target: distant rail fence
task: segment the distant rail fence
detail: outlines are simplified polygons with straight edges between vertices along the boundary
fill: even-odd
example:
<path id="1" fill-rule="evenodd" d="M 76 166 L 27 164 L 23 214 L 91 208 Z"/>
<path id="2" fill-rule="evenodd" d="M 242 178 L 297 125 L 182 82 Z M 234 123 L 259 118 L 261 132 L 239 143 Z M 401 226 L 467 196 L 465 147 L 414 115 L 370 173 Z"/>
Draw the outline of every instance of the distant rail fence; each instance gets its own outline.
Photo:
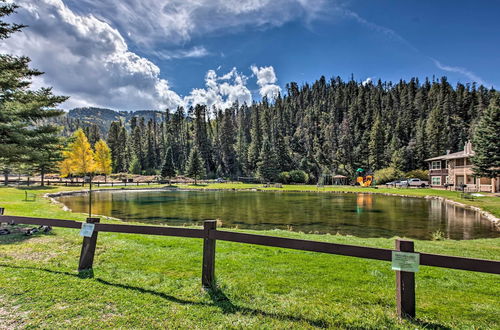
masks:
<path id="1" fill-rule="evenodd" d="M 190 181 L 182 180 L 184 181 L 170 180 L 172 181 L 165 180 L 134 181 L 129 180 L 125 181 L 92 181 L 92 185 L 99 187 L 102 186 L 108 186 L 112 187 L 117 186 L 135 186 L 159 184 L 169 184 L 187 183 L 189 184 L 194 183 L 194 179 Z M 72 186 L 76 187 L 86 185 L 90 183 L 89 181 L 79 181 L 57 180 L 44 180 L 43 183 L 47 186 L 55 185 L 62 186 Z M 5 180 L 0 180 L 0 186 L 5 184 L 10 185 L 28 186 L 41 185 L 42 181 L 40 180 L 17 180 L 9 179 L 6 183 Z M 214 180 L 198 180 L 198 183 L 208 183 L 215 182 Z"/>
<path id="2" fill-rule="evenodd" d="M 94 185 L 98 187 L 103 186 L 137 186 L 141 185 L 162 184 L 168 184 L 169 182 L 165 180 L 153 180 L 151 181 L 139 181 L 141 182 L 125 181 L 122 182 L 118 181 L 92 181 L 92 185 Z M 57 180 L 43 180 L 44 185 L 51 186 L 49 185 L 70 186 L 82 186 L 91 182 L 87 181 L 79 181 Z M 16 185 L 31 186 L 43 183 L 42 182 L 41 180 L 13 180 L 11 179 L 7 181 L 7 185 Z M 5 184 L 5 180 L 1 180 L 0 185 Z M 171 183 L 176 183 L 172 181 Z"/>
<path id="3" fill-rule="evenodd" d="M 101 224 L 99 218 L 87 218 L 86 223 L 94 223 L 94 230 L 91 237 L 84 237 L 81 250 L 78 269 L 79 272 L 92 269 L 97 242 L 99 232 L 125 233 L 182 237 L 203 239 L 202 286 L 208 289 L 214 289 L 216 284 L 215 279 L 215 272 L 216 240 L 226 241 L 323 253 L 385 261 L 391 261 L 393 251 L 406 252 L 414 252 L 414 242 L 409 240 L 396 239 L 395 250 L 297 239 L 226 231 L 217 229 L 215 220 L 205 220 L 203 229 L 119 224 Z M 420 253 L 420 265 L 495 274 L 500 274 L 500 261 L 469 258 L 425 253 Z M 415 296 L 415 272 L 396 271 L 396 299 L 398 316 L 402 318 L 415 318 L 416 311 Z M 82 222 L 71 220 L 50 219 L 3 215 L 4 209 L 0 207 L 0 223 L 40 225 L 78 229 L 82 228 Z"/>

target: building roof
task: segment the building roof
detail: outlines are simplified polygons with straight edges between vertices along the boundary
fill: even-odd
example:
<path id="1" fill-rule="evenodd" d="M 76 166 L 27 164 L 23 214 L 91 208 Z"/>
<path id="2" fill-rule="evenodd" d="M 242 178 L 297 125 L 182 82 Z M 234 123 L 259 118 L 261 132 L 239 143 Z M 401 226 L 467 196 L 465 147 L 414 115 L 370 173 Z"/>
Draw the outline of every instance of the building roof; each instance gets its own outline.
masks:
<path id="1" fill-rule="evenodd" d="M 469 153 L 464 152 L 466 151 L 458 151 L 460 152 L 451 153 L 444 155 L 431 158 L 424 160 L 427 161 L 446 160 L 456 159 L 461 158 L 468 158 L 472 156 L 474 156 L 474 152 L 472 151 Z"/>
<path id="2" fill-rule="evenodd" d="M 445 155 L 435 157 L 424 160 L 426 161 L 447 160 L 462 158 L 468 158 L 472 156 L 474 156 L 474 152 L 472 149 L 472 145 L 470 141 L 467 141 L 464 146 L 464 150 L 457 152 L 453 153 L 449 153 L 449 152 Z"/>

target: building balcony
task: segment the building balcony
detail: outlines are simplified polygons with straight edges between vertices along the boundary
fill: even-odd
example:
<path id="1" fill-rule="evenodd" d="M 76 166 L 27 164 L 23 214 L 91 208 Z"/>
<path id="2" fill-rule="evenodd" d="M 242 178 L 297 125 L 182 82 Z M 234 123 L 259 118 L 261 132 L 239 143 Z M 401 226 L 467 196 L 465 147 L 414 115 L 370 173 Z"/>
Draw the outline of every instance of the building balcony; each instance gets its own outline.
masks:
<path id="1" fill-rule="evenodd" d="M 430 169 L 429 172 L 430 176 L 447 176 L 448 174 L 448 169 Z"/>
<path id="2" fill-rule="evenodd" d="M 472 169 L 472 165 L 464 165 L 462 166 L 453 166 L 454 169 Z"/>

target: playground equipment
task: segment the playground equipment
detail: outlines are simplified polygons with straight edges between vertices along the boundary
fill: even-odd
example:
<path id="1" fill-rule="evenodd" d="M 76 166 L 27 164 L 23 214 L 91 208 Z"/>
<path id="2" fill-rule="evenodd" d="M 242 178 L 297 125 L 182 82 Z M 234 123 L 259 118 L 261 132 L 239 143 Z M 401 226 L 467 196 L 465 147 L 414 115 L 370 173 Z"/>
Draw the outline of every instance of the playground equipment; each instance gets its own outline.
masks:
<path id="1" fill-rule="evenodd" d="M 356 180 L 356 184 L 357 184 L 363 187 L 370 187 L 374 179 L 373 174 L 369 174 L 364 170 L 362 168 L 358 168 L 356 171 L 357 176 Z"/>

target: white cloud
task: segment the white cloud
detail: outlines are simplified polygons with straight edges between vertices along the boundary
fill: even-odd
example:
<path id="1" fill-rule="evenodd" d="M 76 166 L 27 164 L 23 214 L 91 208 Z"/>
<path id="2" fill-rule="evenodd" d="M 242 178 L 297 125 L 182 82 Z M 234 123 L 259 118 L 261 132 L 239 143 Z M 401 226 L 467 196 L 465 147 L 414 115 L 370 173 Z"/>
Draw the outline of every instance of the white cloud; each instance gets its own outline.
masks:
<path id="1" fill-rule="evenodd" d="M 379 33 L 384 35 L 388 38 L 396 41 L 404 45 L 416 53 L 421 53 L 416 47 L 395 31 L 391 29 L 384 26 L 379 25 L 369 21 L 360 16 L 356 13 L 350 10 L 343 8 L 339 7 L 334 9 L 345 17 L 350 18 L 372 30 Z"/>
<path id="2" fill-rule="evenodd" d="M 225 74 L 218 75 L 218 71 L 208 70 L 205 79 L 205 88 L 194 89 L 184 98 L 171 89 L 168 81 L 160 77 L 160 68 L 150 60 L 129 50 L 126 40 L 121 32 L 106 21 L 94 15 L 82 14 L 76 9 L 69 8 L 62 0 L 39 0 L 35 3 L 29 0 L 17 0 L 20 7 L 15 21 L 30 24 L 28 28 L 8 39 L 0 41 L 2 52 L 29 56 L 32 60 L 32 66 L 46 72 L 34 81 L 34 87 L 53 86 L 55 94 L 71 96 L 69 100 L 62 107 L 94 106 L 107 107 L 126 110 L 175 108 L 180 105 L 187 106 L 199 103 L 220 108 L 230 107 L 234 102 L 251 104 L 253 95 L 247 87 L 248 77 L 234 68 Z M 277 80 L 273 66 L 267 67 L 252 67 L 261 95 L 274 96 L 280 91 L 280 87 L 274 84 Z M 199 46 L 186 49 L 180 49 L 145 52 L 167 60 L 182 57 L 200 57 L 209 54 L 204 47 Z"/>
<path id="3" fill-rule="evenodd" d="M 246 87 L 247 81 L 247 77 L 233 68 L 231 71 L 219 77 L 215 70 L 209 70 L 206 75 L 205 80 L 206 89 L 193 89 L 190 94 L 184 98 L 185 103 L 189 105 L 202 104 L 206 105 L 210 108 L 214 107 L 223 109 L 232 106 L 236 101 L 240 104 L 246 103 L 251 105 L 252 99 L 251 91 Z"/>
<path id="4" fill-rule="evenodd" d="M 154 51 L 148 52 L 160 59 L 166 60 L 182 58 L 198 58 L 206 56 L 210 54 L 206 48 L 202 46 L 196 46 L 192 48 L 185 50 L 184 49 L 172 50 Z"/>
<path id="5" fill-rule="evenodd" d="M 457 67 L 445 65 L 438 61 L 438 60 L 431 58 L 437 68 L 448 72 L 452 72 L 461 74 L 465 76 L 473 82 L 476 82 L 482 85 L 488 86 L 492 86 L 489 84 L 480 77 L 474 73 L 462 67 Z"/>
<path id="6" fill-rule="evenodd" d="M 308 22 L 318 18 L 330 4 L 328 0 L 167 0 L 65 0 L 71 7 L 76 9 L 80 12 L 91 13 L 107 20 L 135 41 L 144 44 L 152 44 L 157 42 L 170 43 L 182 43 L 194 37 L 223 31 L 224 33 L 233 32 L 242 27 L 262 28 L 282 25 L 290 21 L 299 19 Z"/>
<path id="7" fill-rule="evenodd" d="M 270 99 L 276 98 L 281 91 L 281 88 L 275 84 L 277 82 L 277 78 L 273 66 L 262 67 L 258 67 L 254 65 L 250 67 L 253 73 L 257 78 L 257 83 L 261 89 L 259 91 L 261 96 L 266 96 Z"/>
<path id="8" fill-rule="evenodd" d="M 182 98 L 170 89 L 167 81 L 160 78 L 160 69 L 153 62 L 130 51 L 120 32 L 105 22 L 91 15 L 79 15 L 72 11 L 60 0 L 40 0 L 35 3 L 27 0 L 20 0 L 17 21 L 30 24 L 23 33 L 17 33 L 13 37 L 3 41 L 2 48 L 7 52 L 19 55 L 24 54 L 32 58 L 33 66 L 46 72 L 37 83 L 37 85 L 53 85 L 56 92 L 71 96 L 70 101 L 63 106 L 68 107 L 90 105 L 104 105 L 124 109 L 175 107 L 182 103 Z"/>
<path id="9" fill-rule="evenodd" d="M 371 83 L 372 82 L 372 78 L 371 77 L 367 77 L 362 83 L 363 86 L 367 86 L 366 85 Z"/>

